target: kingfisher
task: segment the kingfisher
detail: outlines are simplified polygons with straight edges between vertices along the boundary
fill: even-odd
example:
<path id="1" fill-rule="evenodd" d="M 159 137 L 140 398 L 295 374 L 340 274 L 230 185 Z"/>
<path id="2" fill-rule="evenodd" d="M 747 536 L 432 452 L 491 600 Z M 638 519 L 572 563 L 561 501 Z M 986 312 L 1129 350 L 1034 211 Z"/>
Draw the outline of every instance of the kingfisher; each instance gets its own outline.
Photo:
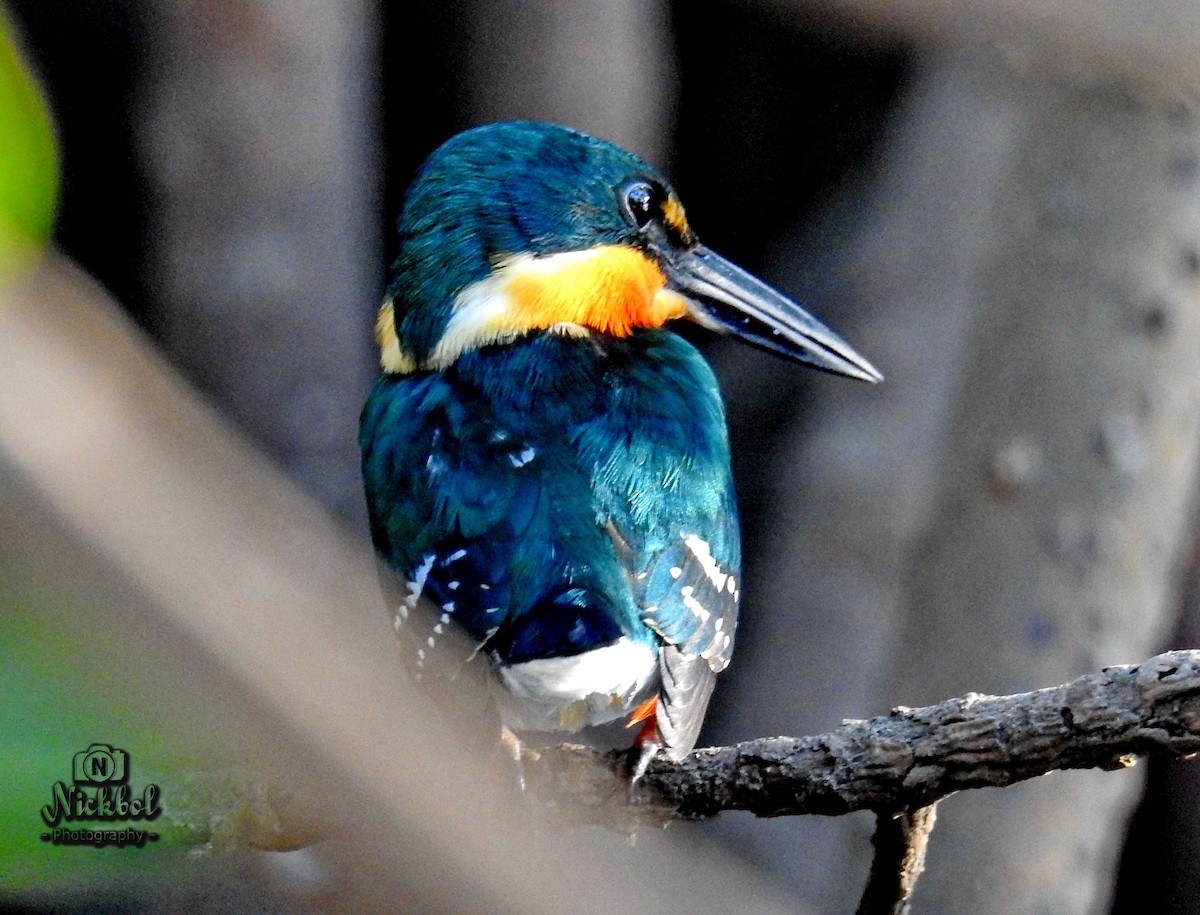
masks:
<path id="1" fill-rule="evenodd" d="M 740 540 L 724 408 L 716 377 L 696 348 L 669 328 L 684 319 L 818 369 L 874 383 L 883 376 L 834 332 L 788 298 L 699 243 L 675 190 L 653 167 L 621 148 L 563 126 L 512 121 L 473 128 L 448 140 L 421 166 L 401 206 L 398 253 L 375 328 L 382 370 L 363 409 L 359 441 L 372 538 L 382 562 L 400 583 L 391 608 L 415 674 L 454 670 L 477 657 L 486 659 L 490 694 L 509 740 L 524 732 L 572 733 L 622 720 L 633 728 L 634 781 L 659 751 L 677 761 L 695 745 L 717 677 L 732 656 L 740 595 Z M 432 602 L 433 615 L 416 613 L 421 602 Z"/>

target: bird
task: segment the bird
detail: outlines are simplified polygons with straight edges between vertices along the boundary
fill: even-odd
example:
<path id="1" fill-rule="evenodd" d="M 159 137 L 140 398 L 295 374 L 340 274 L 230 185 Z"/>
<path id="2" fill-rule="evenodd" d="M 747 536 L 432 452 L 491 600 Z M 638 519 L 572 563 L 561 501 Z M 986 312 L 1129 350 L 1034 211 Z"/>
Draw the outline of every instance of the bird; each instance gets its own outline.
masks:
<path id="1" fill-rule="evenodd" d="M 372 541 L 393 584 L 390 611 L 414 674 L 452 679 L 465 664 L 481 659 L 505 743 L 518 754 L 523 733 L 571 734 L 619 721 L 637 730 L 629 740 L 635 782 L 658 754 L 680 761 L 697 742 L 716 678 L 732 659 L 741 587 L 739 524 L 723 401 L 715 374 L 697 349 L 671 328 L 685 320 L 827 372 L 875 383 L 883 376 L 832 330 L 796 303 L 700 243 L 672 186 L 651 165 L 613 144 L 560 125 L 527 121 L 486 124 L 453 136 L 429 156 L 408 188 L 397 223 L 398 251 L 375 326 L 382 370 L 362 410 L 359 440 Z"/>

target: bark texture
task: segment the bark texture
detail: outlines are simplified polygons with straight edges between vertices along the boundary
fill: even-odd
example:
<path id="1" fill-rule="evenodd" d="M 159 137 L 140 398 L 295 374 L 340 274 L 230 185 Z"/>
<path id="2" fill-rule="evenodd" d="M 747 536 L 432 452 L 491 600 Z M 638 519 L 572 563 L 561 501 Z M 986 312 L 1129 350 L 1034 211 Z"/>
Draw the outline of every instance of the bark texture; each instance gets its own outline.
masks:
<path id="1" fill-rule="evenodd" d="M 875 855 L 868 879 L 856 915 L 904 915 L 911 911 L 911 898 L 919 878 L 924 869 L 929 837 L 936 822 L 936 804 L 914 810 L 878 814 L 876 830 L 873 840 Z"/>

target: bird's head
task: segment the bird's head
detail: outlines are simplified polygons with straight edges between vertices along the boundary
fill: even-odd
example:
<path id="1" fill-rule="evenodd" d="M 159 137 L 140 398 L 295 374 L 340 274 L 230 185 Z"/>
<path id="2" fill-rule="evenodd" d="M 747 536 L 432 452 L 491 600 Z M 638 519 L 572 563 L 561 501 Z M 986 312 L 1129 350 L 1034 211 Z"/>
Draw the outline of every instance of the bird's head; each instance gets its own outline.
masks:
<path id="1" fill-rule="evenodd" d="M 698 243 L 673 188 L 644 161 L 615 146 L 561 126 L 541 123 L 496 123 L 460 133 L 434 152 L 420 170 L 407 195 L 399 221 L 400 250 L 376 330 L 385 370 L 396 372 L 447 368 L 463 353 L 537 332 L 623 336 L 682 317 L 817 368 L 869 381 L 882 376 L 837 335 L 783 295 Z"/>

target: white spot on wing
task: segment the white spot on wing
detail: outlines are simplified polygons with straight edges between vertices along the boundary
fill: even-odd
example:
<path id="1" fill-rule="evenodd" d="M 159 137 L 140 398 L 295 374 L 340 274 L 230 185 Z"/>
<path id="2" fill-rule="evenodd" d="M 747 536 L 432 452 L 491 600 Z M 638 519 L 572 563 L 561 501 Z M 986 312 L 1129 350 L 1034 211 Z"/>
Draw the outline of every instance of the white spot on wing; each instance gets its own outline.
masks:
<path id="1" fill-rule="evenodd" d="M 689 592 L 682 595 L 684 605 L 693 613 L 702 624 L 707 622 L 711 615 L 690 592 L 690 589 L 682 589 Z"/>
<path id="2" fill-rule="evenodd" d="M 508 457 L 511 463 L 514 467 L 519 468 L 524 466 L 534 459 L 536 455 L 536 451 L 532 446 L 527 446 L 518 454 L 509 454 Z"/>
<path id="3" fill-rule="evenodd" d="M 707 577 L 718 592 L 725 588 L 730 576 L 720 568 L 719 564 L 712 555 L 710 546 L 706 541 L 694 535 L 685 536 L 685 544 L 700 563 Z"/>
<path id="4" fill-rule="evenodd" d="M 478 654 L 487 644 L 500 628 L 498 627 L 493 627 L 486 632 L 484 637 L 475 647 L 467 660 L 468 662 L 473 661 Z"/>
<path id="5" fill-rule="evenodd" d="M 415 570 L 412 580 L 407 583 L 408 595 L 405 599 L 405 603 L 409 608 L 414 607 L 422 594 L 430 572 L 436 559 L 436 553 L 427 553 L 424 558 L 421 565 Z"/>

